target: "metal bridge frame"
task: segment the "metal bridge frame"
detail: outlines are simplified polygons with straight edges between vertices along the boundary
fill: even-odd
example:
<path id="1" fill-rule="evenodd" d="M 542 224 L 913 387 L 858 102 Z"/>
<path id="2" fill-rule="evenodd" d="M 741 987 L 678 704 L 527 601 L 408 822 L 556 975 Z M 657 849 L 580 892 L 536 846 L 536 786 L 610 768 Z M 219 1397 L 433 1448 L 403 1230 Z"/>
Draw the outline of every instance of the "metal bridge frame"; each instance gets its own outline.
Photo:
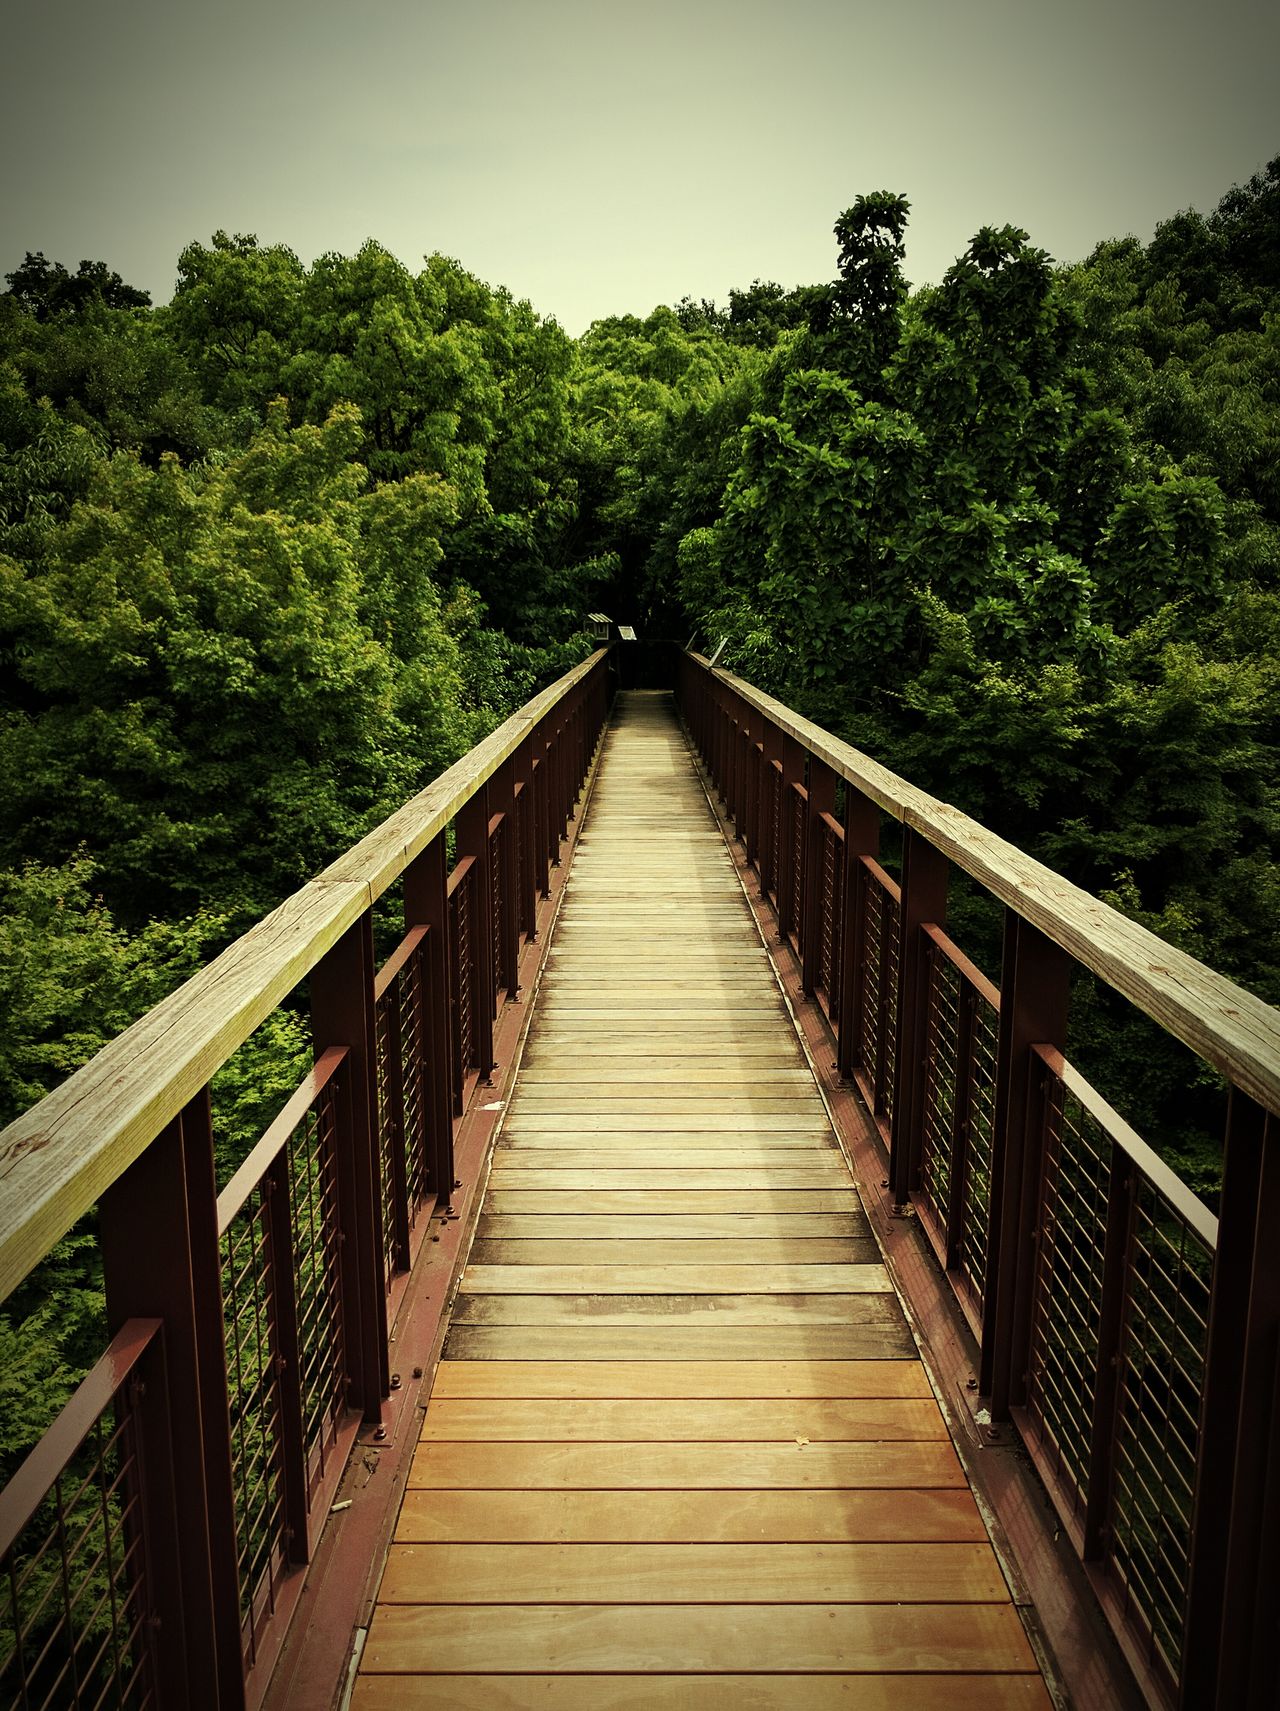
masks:
<path id="1" fill-rule="evenodd" d="M 609 709 L 609 656 L 602 650 L 542 695 L 0 1136 L 0 1299 L 97 1203 L 112 1345 L 0 1499 L 0 1680 L 35 1701 L 79 1702 L 109 1683 L 120 1705 L 257 1707 L 262 1701 L 352 1444 L 378 1441 L 395 1407 L 390 1335 L 433 1215 L 450 1209 L 459 1122 L 494 1069 L 494 1020 L 518 995 L 521 961 Z M 1151 1704 L 1206 1711 L 1275 1704 L 1280 1535 L 1280 1252 L 1280 1028 L 1273 1010 L 750 686 L 686 654 L 678 692 L 685 720 L 851 1078 L 875 1122 L 895 1203 L 913 1208 L 977 1342 L 990 1414 L 1015 1423 Z M 1064 1059 L 1069 985 L 1077 966 L 1091 971 L 1215 1067 L 1232 1085 L 1219 1223 Z M 216 1193 L 208 1082 L 228 1057 L 306 979 L 316 1063 L 230 1184 Z M 946 933 L 947 880 L 956 866 L 1005 906 L 1004 954 L 998 989 Z M 373 905 L 402 881 L 406 934 L 380 972 L 374 962 Z M 885 817 L 902 827 L 899 878 L 880 859 Z"/>
<path id="2" fill-rule="evenodd" d="M 455 1143 L 465 1113 L 489 1097 L 496 1021 L 518 1000 L 521 951 L 546 923 L 552 876 L 606 719 L 613 688 L 607 649 L 596 651 L 0 1135 L 0 1298 L 4 1297 L 96 1201 L 111 1346 L 0 1497 L 0 1689 L 18 1705 L 111 1703 L 233 1710 L 261 1705 L 353 1444 L 383 1441 L 394 1402 L 388 1341 L 434 1213 L 453 1214 Z M 221 1194 L 216 1191 L 209 1083 L 222 1062 L 306 979 L 315 1065 Z M 399 880 L 406 934 L 380 972 L 374 962 L 373 905 Z"/>
<path id="3" fill-rule="evenodd" d="M 1280 1573 L 1280 1017 L 1268 1006 L 743 681 L 691 653 L 682 658 L 678 693 L 683 715 L 750 866 L 832 1035 L 839 1071 L 857 1087 L 875 1128 L 893 1201 L 916 1215 L 979 1348 L 981 1395 L 994 1420 L 1014 1423 L 1149 1703 L 1200 1711 L 1273 1706 L 1280 1688 L 1273 1637 Z M 1231 1086 L 1219 1221 L 1065 1060 L 1070 981 L 1078 968 L 1099 977 L 1217 1069 Z M 954 865 L 1004 905 L 1002 976 L 998 990 L 946 934 L 947 879 Z M 900 879 L 880 864 L 884 821 L 900 825 Z"/>

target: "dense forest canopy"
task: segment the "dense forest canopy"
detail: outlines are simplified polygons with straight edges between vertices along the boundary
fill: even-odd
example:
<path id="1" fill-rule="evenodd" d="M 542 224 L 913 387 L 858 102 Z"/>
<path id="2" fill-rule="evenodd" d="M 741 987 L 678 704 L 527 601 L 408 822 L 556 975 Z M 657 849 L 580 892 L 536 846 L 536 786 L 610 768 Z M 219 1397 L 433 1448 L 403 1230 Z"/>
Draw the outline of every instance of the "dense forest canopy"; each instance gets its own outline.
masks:
<path id="1" fill-rule="evenodd" d="M 1280 997 L 1280 159 L 1204 215 L 1176 213 L 1149 242 L 1106 241 L 1079 264 L 1059 268 L 1017 228 L 984 228 L 939 284 L 912 291 L 902 272 L 909 203 L 888 191 L 859 197 L 837 220 L 835 281 L 791 291 L 759 279 L 732 294 L 599 321 L 579 340 L 439 254 L 414 273 L 376 243 L 305 266 L 287 247 L 221 232 L 182 251 L 173 301 L 158 308 L 100 260 L 69 268 L 31 254 L 0 296 L 0 992 L 0 1121 L 10 1118 L 586 651 L 583 615 L 598 606 L 655 634 L 725 642 L 726 663 L 1273 1001 Z M 1078 1037 L 1105 1089 L 1204 1189 L 1213 1189 L 1216 1140 L 1185 1093 L 1186 1066 L 1152 1048 L 1135 1018 L 1083 993 Z M 0 1388 L 26 1389 L 37 1366 L 50 1407 L 83 1360 L 95 1314 L 91 1238 L 69 1237 L 0 1322 Z M 283 1010 L 218 1086 L 222 1144 L 233 1157 L 305 1051 L 305 1029 Z M 978 955 L 992 924 L 960 898 Z"/>

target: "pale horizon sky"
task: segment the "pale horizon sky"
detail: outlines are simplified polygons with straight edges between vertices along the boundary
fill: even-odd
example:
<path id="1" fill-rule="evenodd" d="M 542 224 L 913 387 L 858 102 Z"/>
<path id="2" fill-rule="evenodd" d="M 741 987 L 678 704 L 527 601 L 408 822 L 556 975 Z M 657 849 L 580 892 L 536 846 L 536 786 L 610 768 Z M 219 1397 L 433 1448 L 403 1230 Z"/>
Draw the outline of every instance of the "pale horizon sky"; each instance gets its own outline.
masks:
<path id="1" fill-rule="evenodd" d="M 172 294 L 180 249 L 220 228 L 288 245 L 307 263 L 326 251 L 352 252 L 372 236 L 413 268 L 437 249 L 579 334 L 594 318 L 727 293 L 760 277 L 792 286 L 834 276 L 833 220 L 859 193 L 888 188 L 911 199 L 906 272 L 915 284 L 937 279 L 982 224 L 1018 224 L 1059 262 L 1080 259 L 1105 237 L 1150 237 L 1156 222 L 1189 205 L 1205 211 L 1280 151 L 1280 5 L 1224 0 L 1213 9 L 1186 1 L 898 0 L 892 5 L 809 0 L 650 4 L 643 12 L 602 0 L 482 0 L 467 6 L 372 0 L 360 9 L 325 0 L 233 0 L 217 9 L 178 0 L 49 0 L 8 22 L 0 78 L 0 275 L 37 249 L 74 270 L 81 257 L 102 260 L 162 303 Z"/>

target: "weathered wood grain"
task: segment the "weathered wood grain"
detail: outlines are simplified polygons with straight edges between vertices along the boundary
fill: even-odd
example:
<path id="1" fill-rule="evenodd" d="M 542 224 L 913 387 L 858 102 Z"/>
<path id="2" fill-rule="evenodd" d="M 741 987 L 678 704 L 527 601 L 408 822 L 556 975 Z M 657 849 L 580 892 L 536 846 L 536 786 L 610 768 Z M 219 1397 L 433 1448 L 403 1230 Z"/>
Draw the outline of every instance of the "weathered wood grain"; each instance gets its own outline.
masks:
<path id="1" fill-rule="evenodd" d="M 673 1146 L 671 1132 L 646 1132 L 637 1136 L 625 1130 L 580 1134 L 571 1130 L 567 1133 L 540 1132 L 504 1135 L 494 1153 L 494 1163 L 521 1169 L 533 1164 L 543 1168 L 643 1168 L 654 1162 L 660 1165 L 675 1152 L 682 1168 L 723 1168 L 736 1164 L 765 1166 L 776 1165 L 804 1166 L 814 1162 L 827 1163 L 842 1156 L 829 1137 L 804 1133 L 743 1136 L 733 1133 L 675 1131 L 683 1138 Z"/>
<path id="2" fill-rule="evenodd" d="M 729 1126 L 739 1118 L 763 1115 L 825 1118 L 824 1106 L 811 1088 L 797 1087 L 757 1093 L 726 1088 L 709 1089 L 696 1083 L 668 1083 L 666 1090 L 627 1094 L 604 1084 L 578 1089 L 548 1087 L 522 1089 L 519 1109 L 524 1116 L 546 1112 L 570 1120 L 578 1113 L 589 1113 L 624 1119 L 632 1115 L 675 1117 L 700 1108 Z"/>
<path id="3" fill-rule="evenodd" d="M 672 1075 L 665 1066 L 627 1061 L 634 1075 L 647 1075 L 647 1079 L 629 1080 L 612 1069 L 576 1064 L 571 1054 L 565 1054 L 564 1061 L 552 1067 L 534 1065 L 527 1054 L 521 1065 L 520 1080 L 522 1099 L 534 1101 L 561 1092 L 571 1097 L 591 1097 L 597 1089 L 617 1098 L 660 1096 L 660 1090 L 678 1091 L 683 1102 L 729 1098 L 772 1098 L 799 1092 L 803 1098 L 813 1097 L 813 1080 L 807 1068 L 756 1068 L 746 1076 L 737 1068 L 701 1064 L 696 1074 Z"/>
<path id="4" fill-rule="evenodd" d="M 713 1214 L 743 1213 L 747 1214 L 848 1213 L 853 1190 L 851 1184 L 841 1189 L 722 1188 L 718 1190 L 686 1188 L 670 1191 L 633 1189 L 551 1190 L 492 1188 L 485 1200 L 491 1213 L 532 1215 L 543 1213 L 561 1216 L 577 1213 L 598 1215 L 621 1214 L 647 1214 L 666 1217 L 672 1214 L 706 1213 Z"/>
<path id="5" fill-rule="evenodd" d="M 653 1193 L 682 1195 L 688 1191 L 729 1189 L 777 1192 L 827 1189 L 841 1194 L 849 1191 L 849 1175 L 842 1162 L 805 1168 L 779 1164 L 767 1168 L 745 1167 L 682 1169 L 679 1153 L 668 1153 L 663 1156 L 672 1162 L 657 1162 L 643 1168 L 556 1169 L 539 1164 L 513 1164 L 495 1161 L 490 1178 L 494 1194 L 547 1190 L 566 1192 L 598 1189 L 623 1191 L 631 1189 Z"/>
<path id="6" fill-rule="evenodd" d="M 823 1294 L 846 1296 L 872 1293 L 892 1296 L 892 1288 L 883 1264 L 840 1264 L 804 1267 L 778 1266 L 737 1266 L 709 1263 L 690 1266 L 510 1266 L 469 1263 L 464 1271 L 461 1289 L 470 1294 L 513 1293 L 599 1295 L 723 1295 L 741 1298 L 760 1295 Z"/>
<path id="7" fill-rule="evenodd" d="M 801 1711 L 969 1711 L 1051 1711 L 1051 1699 L 1039 1675 L 967 1673 L 962 1680 L 953 1675 L 795 1674 L 594 1674 L 586 1675 L 361 1675 L 355 1686 L 351 1711 L 656 1711 L 776 1711 L 789 1707 Z"/>
<path id="8" fill-rule="evenodd" d="M 729 1543 L 635 1544 L 622 1554 L 606 1543 L 393 1543 L 383 1576 L 379 1605 L 662 1604 L 993 1604 L 1006 1590 L 989 1543 L 841 1543 Z"/>
<path id="9" fill-rule="evenodd" d="M 660 1490 L 500 1491 L 496 1490 L 407 1491 L 395 1534 L 401 1541 L 584 1542 L 873 1542 L 986 1541 L 985 1527 L 968 1490 L 864 1491 L 832 1490 Z"/>
<path id="10" fill-rule="evenodd" d="M 378 1607 L 361 1662 L 366 1673 L 406 1673 L 429 1657 L 433 1670 L 702 1672 L 721 1670 L 730 1659 L 738 1671 L 776 1672 L 784 1658 L 789 1672 L 861 1671 L 924 1672 L 1031 1672 L 1035 1659 L 1012 1605 L 915 1606 L 908 1621 L 895 1605 L 629 1606 L 599 1609 L 579 1606 Z"/>
<path id="11" fill-rule="evenodd" d="M 471 1259 L 476 1264 L 505 1265 L 622 1265 L 781 1264 L 802 1266 L 847 1263 L 874 1263 L 879 1258 L 873 1238 L 834 1240 L 709 1239 L 695 1240 L 668 1239 L 656 1230 L 649 1239 L 541 1240 L 478 1239 L 472 1244 Z"/>
<path id="12" fill-rule="evenodd" d="M 630 1362 L 623 1360 L 575 1364 L 567 1362 L 459 1362 L 445 1359 L 438 1365 L 432 1398 L 744 1398 L 818 1398 L 859 1399 L 931 1397 L 932 1393 L 921 1363 L 913 1356 L 902 1360 L 738 1362 L 715 1358 L 702 1362 Z"/>
<path id="13" fill-rule="evenodd" d="M 822 1213 L 694 1214 L 675 1210 L 658 1221 L 643 1215 L 536 1214 L 527 1216 L 482 1210 L 477 1232 L 480 1239 L 657 1240 L 745 1240 L 763 1245 L 768 1240 L 863 1238 L 870 1232 L 863 1213 L 855 1203 L 842 1210 Z"/>
<path id="14" fill-rule="evenodd" d="M 453 1360 L 655 1360 L 826 1361 L 898 1359 L 915 1354 L 915 1344 L 904 1321 L 893 1324 L 791 1324 L 776 1326 L 680 1325 L 665 1317 L 645 1326 L 588 1325 L 454 1325 L 448 1334 L 444 1352 Z"/>
<path id="15" fill-rule="evenodd" d="M 842 1157 L 831 1138 L 800 1125 L 797 1130 L 747 1134 L 731 1127 L 719 1132 L 708 1129 L 631 1130 L 625 1127 L 594 1131 L 578 1131 L 574 1126 L 574 1113 L 563 1118 L 564 1127 L 558 1131 L 543 1130 L 511 1132 L 505 1129 L 494 1156 L 495 1165 L 540 1152 L 575 1151 L 590 1154 L 592 1164 L 600 1166 L 621 1162 L 615 1155 L 629 1151 L 641 1153 L 643 1162 L 672 1163 L 671 1154 L 691 1155 L 698 1152 L 743 1153 L 750 1151 L 763 1155 L 765 1162 L 784 1164 L 787 1159 L 776 1156 L 779 1149 L 820 1152 L 827 1161 Z M 700 1160 L 690 1157 L 690 1163 L 717 1165 L 720 1159 Z M 555 1160 L 544 1160 L 544 1168 Z M 793 1157 L 791 1164 L 804 1162 Z M 618 1123 L 625 1126 L 625 1116 Z"/>
<path id="16" fill-rule="evenodd" d="M 560 1327 L 615 1328 L 648 1333 L 657 1342 L 668 1330 L 682 1335 L 695 1328 L 734 1330 L 749 1328 L 765 1331 L 828 1327 L 864 1335 L 873 1330 L 895 1334 L 903 1324 L 900 1306 L 892 1293 L 869 1292 L 860 1294 L 717 1294 L 690 1291 L 680 1295 L 661 1290 L 649 1294 L 583 1293 L 548 1294 L 532 1292 L 476 1293 L 463 1288 L 455 1299 L 451 1322 L 458 1332 L 467 1327 Z"/>
<path id="17" fill-rule="evenodd" d="M 454 1399 L 433 1397 L 423 1422 L 422 1441 L 466 1440 L 643 1441 L 843 1441 L 946 1440 L 947 1430 L 933 1398 L 859 1400 L 788 1398 L 688 1399 Z"/>
<path id="18" fill-rule="evenodd" d="M 800 1444 L 790 1441 L 781 1443 L 741 1442 L 727 1455 L 722 1445 L 695 1443 L 424 1443 L 416 1450 L 408 1483 L 414 1488 L 557 1489 L 635 1488 L 640 1489 L 962 1489 L 967 1484 L 949 1441 L 870 1444 L 840 1442 Z"/>

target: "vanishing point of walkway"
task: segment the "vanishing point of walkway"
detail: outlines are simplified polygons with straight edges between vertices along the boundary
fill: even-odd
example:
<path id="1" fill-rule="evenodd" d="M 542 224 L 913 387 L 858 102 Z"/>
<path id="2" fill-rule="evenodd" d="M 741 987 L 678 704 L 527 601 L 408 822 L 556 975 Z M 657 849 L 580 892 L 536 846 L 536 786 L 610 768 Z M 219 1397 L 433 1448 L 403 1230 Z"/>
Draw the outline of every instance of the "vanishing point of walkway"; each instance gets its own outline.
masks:
<path id="1" fill-rule="evenodd" d="M 650 1708 L 1046 1711 L 1050 1702 L 744 899 L 666 696 L 635 693 L 619 698 L 584 826 L 361 1664 L 352 1711 L 646 1711 Z"/>

